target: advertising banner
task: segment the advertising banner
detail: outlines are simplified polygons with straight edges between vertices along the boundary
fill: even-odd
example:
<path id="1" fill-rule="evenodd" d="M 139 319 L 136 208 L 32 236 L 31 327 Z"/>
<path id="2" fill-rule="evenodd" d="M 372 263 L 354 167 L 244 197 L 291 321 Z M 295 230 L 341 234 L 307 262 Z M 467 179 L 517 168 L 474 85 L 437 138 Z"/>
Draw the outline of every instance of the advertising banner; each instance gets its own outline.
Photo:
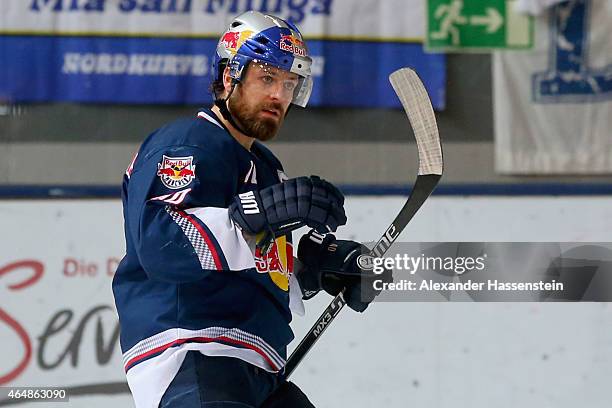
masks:
<path id="1" fill-rule="evenodd" d="M 61 101 L 100 103 L 185 104 L 210 103 L 209 91 L 211 59 L 220 35 L 236 15 L 248 10 L 255 10 L 280 16 L 298 25 L 306 38 L 314 64 L 315 86 L 311 100 L 312 106 L 400 107 L 387 79 L 388 74 L 404 65 L 414 67 L 424 81 L 436 109 L 444 108 L 445 60 L 443 54 L 425 54 L 421 43 L 424 33 L 424 2 L 417 0 L 388 0 L 377 2 L 360 0 L 194 0 L 3 0 L 0 7 L 0 102 L 28 102 Z"/>
<path id="2" fill-rule="evenodd" d="M 16 203 L 2 203 L 2 230 L 13 238 L 4 237 L 0 258 L 0 339 L 3 346 L 0 352 L 0 387 L 15 386 L 46 388 L 59 387 L 66 391 L 69 397 L 99 391 L 126 391 L 119 340 L 119 326 L 111 289 L 111 282 L 117 265 L 124 253 L 124 244 L 122 238 L 122 216 L 119 203 L 99 202 L 60 201 L 49 205 L 24 201 Z M 11 398 L 16 403 L 19 398 Z"/>

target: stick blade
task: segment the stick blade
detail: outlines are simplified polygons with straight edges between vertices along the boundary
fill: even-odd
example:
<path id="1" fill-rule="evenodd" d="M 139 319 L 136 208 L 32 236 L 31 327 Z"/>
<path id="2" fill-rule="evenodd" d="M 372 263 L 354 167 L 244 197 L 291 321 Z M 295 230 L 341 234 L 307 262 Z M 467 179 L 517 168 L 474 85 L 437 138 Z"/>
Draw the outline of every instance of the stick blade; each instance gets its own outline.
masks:
<path id="1" fill-rule="evenodd" d="M 443 156 L 438 129 L 432 105 L 426 90 L 422 82 L 414 70 L 407 68 L 402 68 L 390 74 L 389 79 L 403 107 L 407 114 L 415 136 L 419 153 L 419 175 L 426 175 L 431 174 L 442 175 L 443 169 Z"/>

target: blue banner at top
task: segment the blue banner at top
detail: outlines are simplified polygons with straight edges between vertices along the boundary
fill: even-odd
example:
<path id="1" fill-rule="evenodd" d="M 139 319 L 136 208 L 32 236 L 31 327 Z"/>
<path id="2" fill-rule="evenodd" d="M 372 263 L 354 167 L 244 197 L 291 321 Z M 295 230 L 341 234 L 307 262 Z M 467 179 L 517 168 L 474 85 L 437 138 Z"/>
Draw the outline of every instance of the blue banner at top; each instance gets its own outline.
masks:
<path id="1" fill-rule="evenodd" d="M 11 36 L 0 36 L 0 101 L 18 103 L 60 101 L 86 103 L 173 104 L 207 104 L 213 100 L 209 91 L 210 77 L 210 59 L 216 47 L 217 39 L 54 36 Z M 436 109 L 443 109 L 445 98 L 445 58 L 441 54 L 424 54 L 422 45 L 418 43 L 395 42 L 310 40 L 308 44 L 314 61 L 313 71 L 315 84 L 309 106 L 358 107 L 400 107 L 399 102 L 388 81 L 388 74 L 403 66 L 414 67 L 423 80 Z"/>
<path id="2" fill-rule="evenodd" d="M 0 0 L 0 102 L 17 103 L 63 101 L 84 103 L 203 104 L 209 103 L 210 64 L 218 39 L 236 16 L 248 10 L 272 14 L 297 24 L 304 37 L 314 61 L 313 72 L 315 85 L 309 106 L 364 107 L 400 107 L 388 81 L 388 74 L 401 67 L 412 66 L 423 79 L 436 109 L 443 109 L 445 98 L 445 60 L 443 55 L 425 54 L 422 45 L 425 29 L 424 0 L 102 0 Z"/>

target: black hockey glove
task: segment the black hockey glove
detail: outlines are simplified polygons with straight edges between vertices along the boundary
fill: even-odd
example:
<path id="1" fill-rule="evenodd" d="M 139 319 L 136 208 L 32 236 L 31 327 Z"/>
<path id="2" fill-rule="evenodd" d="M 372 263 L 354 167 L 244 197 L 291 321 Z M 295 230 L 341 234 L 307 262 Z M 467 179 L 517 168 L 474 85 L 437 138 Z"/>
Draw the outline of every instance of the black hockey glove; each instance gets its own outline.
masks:
<path id="1" fill-rule="evenodd" d="M 340 191 L 330 183 L 315 176 L 290 179 L 285 181 L 257 191 L 251 191 L 238 195 L 229 206 L 229 216 L 247 233 L 252 235 L 265 234 L 257 240 L 264 243 L 276 236 L 282 235 L 306 225 L 319 231 L 324 232 L 336 231 L 338 227 L 345 224 L 347 220 L 344 210 L 344 197 Z"/>
<path id="2" fill-rule="evenodd" d="M 363 312 L 381 291 L 375 289 L 374 282 L 378 280 L 385 282 L 392 282 L 391 270 L 386 270 L 380 274 L 376 274 L 371 270 L 363 269 L 359 267 L 357 259 L 360 255 L 369 253 L 368 248 L 356 241 L 337 240 L 333 234 L 321 235 L 315 231 L 311 231 L 300 239 L 298 249 L 298 258 L 306 267 L 296 275 L 305 299 L 311 298 L 321 289 L 334 296 L 345 289 L 344 296 L 348 306 L 355 311 Z"/>

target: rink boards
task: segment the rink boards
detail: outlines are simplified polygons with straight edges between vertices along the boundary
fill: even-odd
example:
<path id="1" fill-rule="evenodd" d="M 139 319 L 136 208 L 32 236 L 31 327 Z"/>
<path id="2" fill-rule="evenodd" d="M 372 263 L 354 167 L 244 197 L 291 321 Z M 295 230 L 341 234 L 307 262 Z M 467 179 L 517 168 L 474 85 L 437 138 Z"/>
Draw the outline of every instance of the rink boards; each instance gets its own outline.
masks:
<path id="1" fill-rule="evenodd" d="M 346 310 L 296 373 L 295 379 L 319 406 L 332 406 L 350 396 L 352 407 L 381 406 L 404 407 L 407 400 L 420 406 L 484 407 L 494 400 L 500 407 L 538 404 L 564 406 L 592 401 L 591 407 L 604 400 L 602 380 L 611 373 L 607 361 L 612 358 L 612 332 L 604 329 L 612 317 L 612 309 L 606 304 L 523 304 L 396 303 L 373 305 L 363 317 Z M 110 285 L 114 270 L 124 251 L 121 208 L 119 200 L 7 200 L 0 203 L 0 222 L 4 234 L 0 248 L 0 345 L 0 376 L 6 385 L 60 386 L 86 393 L 101 391 L 112 394 L 73 395 L 72 400 L 92 407 L 105 406 L 112 400 L 124 407 L 129 399 L 125 389 L 116 334 L 117 324 Z M 432 196 L 399 239 L 410 241 L 607 241 L 612 225 L 612 197 L 459 197 Z M 339 236 L 365 241 L 373 240 L 388 224 L 405 199 L 397 196 L 370 197 L 350 196 L 346 205 L 350 223 Z M 301 336 L 329 300 L 323 294 L 307 304 L 309 313 L 293 322 L 297 337 Z M 514 396 L 513 402 L 501 397 L 510 390 Z"/>

